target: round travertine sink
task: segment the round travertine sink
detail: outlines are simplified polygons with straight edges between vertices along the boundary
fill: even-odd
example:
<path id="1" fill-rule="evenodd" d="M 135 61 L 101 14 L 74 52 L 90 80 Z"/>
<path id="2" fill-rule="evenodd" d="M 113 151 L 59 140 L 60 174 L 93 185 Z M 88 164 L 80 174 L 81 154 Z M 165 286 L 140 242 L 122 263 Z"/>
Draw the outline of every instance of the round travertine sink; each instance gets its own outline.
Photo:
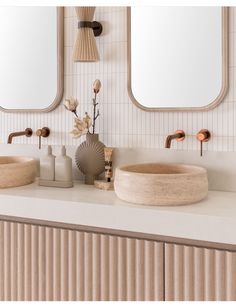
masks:
<path id="1" fill-rule="evenodd" d="M 150 205 L 181 205 L 195 203 L 205 198 L 208 192 L 208 181 L 206 169 L 197 166 L 181 164 L 158 164 L 155 163 L 151 164 L 137 164 L 118 167 L 115 173 L 115 179 L 114 186 L 116 195 L 121 199 L 125 201 L 137 204 Z"/>
<path id="2" fill-rule="evenodd" d="M 36 161 L 32 158 L 26 157 L 4 156 L 0 156 L 0 188 L 4 188 L 15 187 L 25 185 L 32 183 L 35 179 L 37 172 L 37 165 Z"/>

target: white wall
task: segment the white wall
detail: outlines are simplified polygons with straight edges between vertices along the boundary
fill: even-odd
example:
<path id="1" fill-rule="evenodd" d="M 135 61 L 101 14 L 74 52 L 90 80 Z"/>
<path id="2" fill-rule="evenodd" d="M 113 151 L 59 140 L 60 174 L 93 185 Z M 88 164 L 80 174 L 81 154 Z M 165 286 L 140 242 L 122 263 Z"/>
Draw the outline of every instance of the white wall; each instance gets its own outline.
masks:
<path id="1" fill-rule="evenodd" d="M 77 26 L 77 22 L 73 8 L 65 8 L 65 97 L 72 95 L 76 97 L 80 103 L 79 113 L 91 110 L 92 84 L 97 77 L 102 81 L 102 88 L 99 98 L 101 115 L 98 130 L 100 134 L 100 139 L 107 145 L 117 147 L 144 147 L 163 148 L 165 136 L 177 129 L 183 129 L 188 136 L 183 143 L 173 144 L 177 149 L 198 150 L 199 144 L 195 138 L 195 134 L 202 128 L 208 128 L 214 135 L 208 146 L 208 150 L 217 151 L 236 151 L 236 90 L 234 90 L 236 79 L 236 8 L 230 8 L 230 88 L 227 96 L 221 105 L 212 111 L 185 113 L 181 112 L 167 113 L 150 113 L 142 111 L 132 104 L 127 93 L 127 61 L 126 50 L 127 46 L 126 23 L 126 7 L 98 7 L 96 11 L 96 19 L 102 22 L 104 27 L 103 35 L 97 39 L 98 46 L 100 53 L 101 61 L 97 63 L 73 63 L 71 54 Z M 0 143 L 5 143 L 10 132 L 31 127 L 35 130 L 46 125 L 52 130 L 52 135 L 43 143 L 74 145 L 78 145 L 81 140 L 74 140 L 69 133 L 73 126 L 73 116 L 61 105 L 54 111 L 47 114 L 12 114 L 0 113 Z M 22 143 L 37 144 L 37 137 L 35 136 L 29 139 L 24 137 L 13 140 L 16 143 Z"/>

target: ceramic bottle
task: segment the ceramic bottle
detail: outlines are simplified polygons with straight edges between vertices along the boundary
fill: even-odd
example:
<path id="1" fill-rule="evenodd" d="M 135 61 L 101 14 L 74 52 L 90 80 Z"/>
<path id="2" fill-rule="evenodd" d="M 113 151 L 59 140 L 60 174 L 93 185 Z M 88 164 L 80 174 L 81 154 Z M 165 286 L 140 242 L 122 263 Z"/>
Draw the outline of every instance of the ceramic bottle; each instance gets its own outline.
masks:
<path id="1" fill-rule="evenodd" d="M 55 157 L 52 153 L 52 147 L 49 145 L 47 148 L 47 154 L 41 157 L 40 160 L 40 179 L 43 180 L 47 180 L 51 181 L 55 180 Z"/>
<path id="2" fill-rule="evenodd" d="M 57 156 L 55 160 L 55 180 L 58 181 L 71 182 L 72 180 L 72 159 L 68 156 L 66 154 L 66 150 L 65 146 L 62 146 L 61 151 L 61 155 Z"/>

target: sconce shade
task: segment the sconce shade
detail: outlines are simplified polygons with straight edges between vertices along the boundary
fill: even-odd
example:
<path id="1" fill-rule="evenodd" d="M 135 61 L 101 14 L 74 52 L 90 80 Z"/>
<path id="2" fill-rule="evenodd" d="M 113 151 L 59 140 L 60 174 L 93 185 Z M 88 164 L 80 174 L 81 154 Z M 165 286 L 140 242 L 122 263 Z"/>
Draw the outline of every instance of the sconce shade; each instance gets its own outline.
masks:
<path id="1" fill-rule="evenodd" d="M 85 27 L 79 27 L 77 31 L 77 34 L 75 43 L 73 51 L 73 61 L 76 62 L 94 62 L 99 61 L 99 55 L 93 30 L 92 27 L 88 27 L 84 26 Z M 95 11 L 95 7 L 75 7 L 76 14 L 80 22 L 91 23 L 93 20 Z"/>

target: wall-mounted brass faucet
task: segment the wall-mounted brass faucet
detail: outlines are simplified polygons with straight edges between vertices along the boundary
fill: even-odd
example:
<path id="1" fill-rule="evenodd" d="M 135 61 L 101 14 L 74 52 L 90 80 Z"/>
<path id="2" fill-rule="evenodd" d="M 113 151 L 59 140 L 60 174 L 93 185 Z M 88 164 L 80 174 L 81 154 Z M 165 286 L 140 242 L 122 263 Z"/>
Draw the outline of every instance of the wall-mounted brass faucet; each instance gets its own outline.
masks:
<path id="1" fill-rule="evenodd" d="M 31 137 L 33 133 L 32 129 L 30 128 L 26 128 L 25 131 L 15 132 L 14 132 L 10 134 L 9 134 L 8 138 L 8 142 L 6 143 L 11 144 L 14 137 L 24 136 L 29 137 Z"/>
<path id="2" fill-rule="evenodd" d="M 170 135 L 167 136 L 165 144 L 165 148 L 170 148 L 171 146 L 171 144 L 172 140 L 176 139 L 178 141 L 183 141 L 185 138 L 185 132 L 182 130 L 176 130 L 174 134 Z"/>

